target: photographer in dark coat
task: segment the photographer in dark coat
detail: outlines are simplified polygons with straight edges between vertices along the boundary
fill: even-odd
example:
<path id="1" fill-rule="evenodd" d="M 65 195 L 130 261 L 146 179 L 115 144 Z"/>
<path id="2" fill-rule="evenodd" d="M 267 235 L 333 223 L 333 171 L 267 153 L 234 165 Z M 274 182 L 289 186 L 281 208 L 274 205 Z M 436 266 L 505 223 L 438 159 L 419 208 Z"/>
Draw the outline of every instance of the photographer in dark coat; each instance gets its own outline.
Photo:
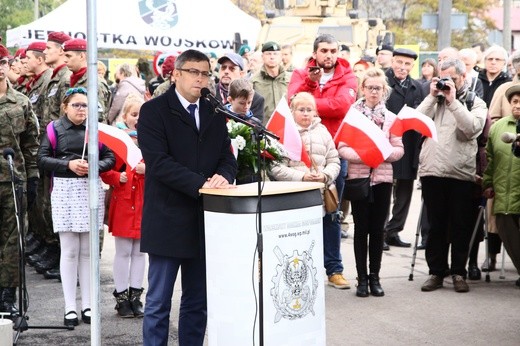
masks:
<path id="1" fill-rule="evenodd" d="M 402 139 L 404 147 L 404 156 L 399 160 L 392 163 L 394 180 L 392 217 L 385 226 L 386 236 L 386 243 L 383 249 L 388 250 L 390 245 L 401 247 L 410 247 L 410 243 L 403 242 L 397 233 L 403 230 L 408 214 L 412 196 L 414 180 L 416 179 L 419 160 L 419 156 L 421 135 L 415 131 L 408 131 L 403 134 Z M 402 48 L 394 49 L 391 68 L 386 71 L 387 80 L 389 85 L 392 90 L 386 104 L 387 109 L 396 114 L 406 105 L 415 109 L 420 104 L 425 97 L 424 90 L 420 82 L 411 78 L 409 74 L 412 69 L 417 58 L 417 54 L 411 50 Z"/>
<path id="2" fill-rule="evenodd" d="M 199 193 L 200 188 L 229 188 L 235 177 L 237 168 L 226 126 L 226 118 L 216 114 L 210 103 L 200 98 L 201 89 L 207 87 L 211 73 L 209 59 L 204 53 L 194 50 L 187 50 L 177 57 L 174 73 L 175 84 L 164 94 L 145 103 L 141 109 L 138 127 L 140 148 L 147 166 L 142 223 L 141 251 L 149 254 L 148 290 L 143 325 L 143 335 L 144 345 L 166 345 L 168 341 L 169 320 L 173 287 L 180 267 L 182 275 L 182 293 L 178 326 L 179 345 L 203 345 L 207 318 L 205 250 L 204 245 L 204 229 L 202 199 Z"/>

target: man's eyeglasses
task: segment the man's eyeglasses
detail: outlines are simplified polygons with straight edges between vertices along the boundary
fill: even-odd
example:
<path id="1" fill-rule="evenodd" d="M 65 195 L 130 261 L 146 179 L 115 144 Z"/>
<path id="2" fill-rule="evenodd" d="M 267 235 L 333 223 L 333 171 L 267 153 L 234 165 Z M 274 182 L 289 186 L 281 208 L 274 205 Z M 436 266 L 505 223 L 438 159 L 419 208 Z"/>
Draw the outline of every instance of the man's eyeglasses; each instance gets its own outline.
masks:
<path id="1" fill-rule="evenodd" d="M 376 91 L 377 92 L 381 91 L 383 88 L 380 86 L 365 86 L 364 88 L 368 90 L 370 92 Z"/>
<path id="2" fill-rule="evenodd" d="M 87 95 L 87 89 L 83 87 L 79 87 L 75 88 L 70 88 L 66 91 L 65 96 L 66 97 L 70 96 L 71 95 L 79 93 L 80 94 Z"/>
<path id="3" fill-rule="evenodd" d="M 75 110 L 87 109 L 88 105 L 85 103 L 73 103 L 69 105 Z"/>
<path id="4" fill-rule="evenodd" d="M 501 62 L 505 61 L 504 59 L 500 58 L 489 57 L 487 58 L 486 59 L 486 60 L 491 62 L 492 61 Z"/>
<path id="5" fill-rule="evenodd" d="M 201 71 L 197 69 L 192 68 L 188 69 L 183 69 L 179 68 L 176 70 L 189 73 L 193 78 L 197 78 L 200 76 L 202 76 L 202 78 L 207 79 L 211 76 L 211 73 L 208 71 Z"/>

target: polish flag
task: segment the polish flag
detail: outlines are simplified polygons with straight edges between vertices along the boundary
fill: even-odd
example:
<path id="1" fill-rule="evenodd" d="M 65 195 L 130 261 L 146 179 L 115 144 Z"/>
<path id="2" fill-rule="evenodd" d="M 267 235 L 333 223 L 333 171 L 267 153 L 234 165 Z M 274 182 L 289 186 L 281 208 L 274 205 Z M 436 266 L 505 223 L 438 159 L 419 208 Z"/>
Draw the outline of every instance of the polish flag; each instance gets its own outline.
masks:
<path id="1" fill-rule="evenodd" d="M 102 123 L 98 123 L 98 140 L 109 148 L 120 157 L 133 169 L 136 167 L 139 162 L 143 159 L 141 151 L 126 132 L 116 127 Z"/>
<path id="2" fill-rule="evenodd" d="M 266 126 L 267 129 L 280 137 L 279 141 L 287 152 L 290 159 L 296 161 L 301 161 L 305 163 L 307 167 L 311 167 L 311 161 L 303 143 L 290 109 L 286 99 L 282 97 Z"/>
<path id="3" fill-rule="evenodd" d="M 435 125 L 433 120 L 429 117 L 410 107 L 405 105 L 397 115 L 396 119 L 392 125 L 389 132 L 397 136 L 402 136 L 404 132 L 410 130 L 414 130 L 420 133 L 424 136 L 432 138 L 433 140 L 437 142 L 437 133 Z"/>
<path id="4" fill-rule="evenodd" d="M 385 134 L 381 129 L 363 114 L 352 106 L 340 126 L 335 136 L 334 140 L 337 146 L 341 142 L 345 143 L 353 149 L 359 155 L 361 160 L 367 165 L 373 168 L 377 167 L 387 158 L 391 155 L 393 148 Z"/>

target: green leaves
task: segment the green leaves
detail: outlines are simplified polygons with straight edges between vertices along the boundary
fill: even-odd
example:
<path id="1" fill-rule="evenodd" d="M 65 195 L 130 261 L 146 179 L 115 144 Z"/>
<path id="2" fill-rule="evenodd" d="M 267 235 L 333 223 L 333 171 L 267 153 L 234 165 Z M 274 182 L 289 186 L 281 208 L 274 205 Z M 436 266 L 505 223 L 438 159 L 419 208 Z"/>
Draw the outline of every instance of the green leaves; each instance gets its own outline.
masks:
<path id="1" fill-rule="evenodd" d="M 2 42 L 5 46 L 6 39 L 5 35 L 7 30 L 26 24 L 31 23 L 34 19 L 34 0 L 2 0 L 1 9 L 2 7 L 2 15 L 0 15 L 0 32 L 2 36 Z M 66 1 L 67 0 L 39 0 L 39 17 L 43 16 L 50 12 Z"/>

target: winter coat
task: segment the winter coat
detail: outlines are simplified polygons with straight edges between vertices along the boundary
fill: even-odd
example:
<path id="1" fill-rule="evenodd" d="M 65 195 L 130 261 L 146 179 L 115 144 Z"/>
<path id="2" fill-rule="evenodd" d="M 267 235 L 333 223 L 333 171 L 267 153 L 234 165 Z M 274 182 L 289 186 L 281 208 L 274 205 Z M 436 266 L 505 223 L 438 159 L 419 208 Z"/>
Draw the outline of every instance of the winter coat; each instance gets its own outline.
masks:
<path id="1" fill-rule="evenodd" d="M 266 71 L 264 66 L 251 78 L 251 82 L 256 93 L 258 93 L 264 97 L 264 112 L 263 121 L 265 125 L 273 113 L 278 103 L 287 92 L 287 88 L 290 80 L 291 73 L 287 72 L 280 64 L 279 69 L 279 74 L 275 77 L 270 76 Z"/>
<path id="2" fill-rule="evenodd" d="M 141 95 L 144 100 L 144 95 L 146 90 L 145 81 L 139 78 L 134 76 L 130 76 L 120 81 L 113 97 L 108 116 L 108 122 L 110 123 L 114 122 L 122 110 L 124 103 L 126 99 L 129 94 L 134 93 Z"/>
<path id="3" fill-rule="evenodd" d="M 353 72 L 349 63 L 342 58 L 338 58 L 332 78 L 320 89 L 319 83 L 311 81 L 308 75 L 309 67 L 316 66 L 316 59 L 310 59 L 306 67 L 293 71 L 288 90 L 288 100 L 297 93 L 302 92 L 307 92 L 313 95 L 316 101 L 317 108 L 317 112 L 322 120 L 323 125 L 327 128 L 330 134 L 334 137 L 341 123 L 351 106 L 356 100 L 358 86 L 357 79 Z"/>
<path id="4" fill-rule="evenodd" d="M 101 174 L 103 182 L 113 187 L 110 199 L 108 219 L 108 223 L 109 231 L 115 236 L 136 239 L 140 239 L 141 235 L 141 225 L 143 204 L 144 192 L 144 175 L 136 173 L 135 169 L 133 170 L 126 170 L 127 179 L 127 183 L 121 183 L 120 180 L 121 173 L 125 171 L 126 165 L 120 157 L 116 155 L 116 164 L 112 170 Z"/>
<path id="5" fill-rule="evenodd" d="M 490 129 L 489 138 L 486 149 L 488 161 L 488 165 L 483 177 L 483 189 L 492 187 L 495 193 L 493 212 L 495 214 L 520 214 L 520 159 L 514 156 L 511 149 L 511 144 L 504 143 L 500 137 L 505 132 L 516 133 L 516 119 L 510 115 L 497 121 Z"/>
<path id="6" fill-rule="evenodd" d="M 176 94 L 176 90 L 173 85 L 166 93 L 144 103 L 140 110 L 139 125 L 139 143 L 147 169 L 145 176 L 145 199 L 141 229 L 141 251 L 158 256 L 185 258 L 203 258 L 205 253 L 203 199 L 199 192 L 204 183 L 215 174 L 221 175 L 231 184 L 235 179 L 237 164 L 232 151 L 225 118 L 214 112 L 214 107 L 204 99 L 199 99 L 199 109 L 200 129 L 197 128 L 195 121 L 184 107 Z"/>
<path id="7" fill-rule="evenodd" d="M 515 75 L 512 81 L 501 84 L 496 90 L 493 96 L 491 103 L 489 107 L 489 113 L 491 118 L 493 122 L 499 119 L 507 116 L 512 114 L 512 110 L 510 104 L 505 96 L 505 91 L 514 84 L 520 83 L 519 75 Z"/>
<path id="8" fill-rule="evenodd" d="M 454 100 L 448 107 L 445 102 L 439 103 L 436 97 L 429 94 L 416 110 L 433 119 L 437 130 L 437 142 L 430 138 L 426 138 L 422 146 L 420 155 L 419 176 L 423 177 L 430 176 L 445 178 L 451 178 L 466 181 L 475 181 L 476 170 L 477 138 L 483 130 L 486 121 L 487 111 L 485 104 L 480 98 L 476 97 L 471 112 L 467 108 L 467 106 L 458 100 Z"/>
<path id="9" fill-rule="evenodd" d="M 423 100 L 428 93 L 425 93 L 425 88 L 420 82 L 415 80 L 408 76 L 408 87 L 403 89 L 395 78 L 393 70 L 391 68 L 386 71 L 387 80 L 392 91 L 386 102 L 386 106 L 388 110 L 396 114 L 406 105 L 412 108 L 416 108 Z M 404 133 L 402 137 L 402 141 L 404 146 L 404 154 L 402 158 L 392 164 L 394 179 L 416 179 L 419 162 L 419 155 L 421 143 L 421 136 L 418 132 L 410 130 Z"/>
<path id="10" fill-rule="evenodd" d="M 390 134 L 390 128 L 394 121 L 397 115 L 387 110 L 384 112 L 385 117 L 382 129 L 393 148 L 393 151 L 387 159 L 372 171 L 371 185 L 375 185 L 381 183 L 393 183 L 393 172 L 392 163 L 400 159 L 404 153 L 404 149 L 401 137 Z M 343 142 L 340 142 L 338 148 L 340 157 L 348 161 L 348 166 L 347 179 L 365 178 L 370 175 L 370 167 L 363 162 L 358 154 L 354 149 Z M 357 102 L 363 102 L 362 98 Z"/>
<path id="11" fill-rule="evenodd" d="M 321 124 L 320 118 L 315 117 L 308 128 L 303 128 L 297 125 L 298 129 L 306 150 L 309 154 L 311 161 L 316 165 L 312 168 L 322 173 L 327 177 L 326 185 L 333 184 L 340 171 L 340 164 L 338 154 L 333 139 L 325 126 Z M 285 162 L 273 165 L 270 171 L 270 175 L 273 180 L 286 181 L 302 181 L 305 174 L 311 172 L 311 168 L 307 167 L 302 161 L 297 161 L 289 160 Z"/>
<path id="12" fill-rule="evenodd" d="M 492 99 L 498 87 L 507 82 L 511 81 L 511 79 L 506 72 L 501 72 L 493 81 L 489 81 L 486 73 L 486 69 L 482 69 L 479 73 L 478 77 L 481 81 L 483 85 L 484 91 L 484 97 L 482 98 L 488 108 L 490 107 Z"/>

